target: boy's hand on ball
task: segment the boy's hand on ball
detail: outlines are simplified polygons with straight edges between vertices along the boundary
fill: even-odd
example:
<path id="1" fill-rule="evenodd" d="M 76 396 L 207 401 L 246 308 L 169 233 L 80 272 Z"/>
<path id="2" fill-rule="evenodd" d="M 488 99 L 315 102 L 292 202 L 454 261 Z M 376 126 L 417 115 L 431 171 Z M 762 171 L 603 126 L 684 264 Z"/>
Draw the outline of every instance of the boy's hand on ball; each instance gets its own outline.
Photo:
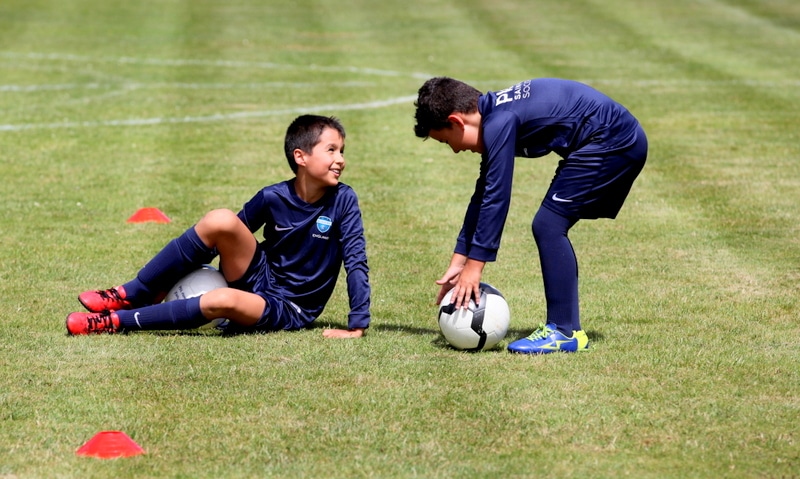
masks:
<path id="1" fill-rule="evenodd" d="M 480 304 L 480 281 L 485 263 L 477 260 L 468 259 L 458 279 L 453 296 L 456 308 L 467 308 L 471 299 L 474 299 L 476 304 Z"/>
<path id="2" fill-rule="evenodd" d="M 466 256 L 454 253 L 451 259 L 449 267 L 439 280 L 435 283 L 441 286 L 441 287 L 436 299 L 436 304 L 440 304 L 442 300 L 445 296 L 453 287 L 458 285 L 461 273 L 467 260 Z"/>

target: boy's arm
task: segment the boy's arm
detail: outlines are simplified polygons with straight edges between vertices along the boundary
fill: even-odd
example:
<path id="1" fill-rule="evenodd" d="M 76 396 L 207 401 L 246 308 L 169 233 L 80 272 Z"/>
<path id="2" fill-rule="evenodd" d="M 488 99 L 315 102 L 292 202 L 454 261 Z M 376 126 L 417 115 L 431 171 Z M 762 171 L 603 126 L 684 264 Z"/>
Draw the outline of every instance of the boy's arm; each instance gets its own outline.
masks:
<path id="1" fill-rule="evenodd" d="M 371 287 L 369 282 L 366 249 L 366 244 L 360 210 L 355 192 L 350 188 L 342 202 L 340 247 L 342 248 L 342 257 L 345 270 L 350 310 L 348 317 L 348 328 L 344 330 L 327 330 L 323 333 L 325 337 L 348 338 L 358 338 L 363 336 L 371 321 L 370 308 Z"/>
<path id="2" fill-rule="evenodd" d="M 483 262 L 495 261 L 511 200 L 518 117 L 510 112 L 499 112 L 484 117 L 483 129 L 485 149 L 481 159 L 480 173 L 464 219 L 464 223 L 456 244 L 455 252 Z"/>

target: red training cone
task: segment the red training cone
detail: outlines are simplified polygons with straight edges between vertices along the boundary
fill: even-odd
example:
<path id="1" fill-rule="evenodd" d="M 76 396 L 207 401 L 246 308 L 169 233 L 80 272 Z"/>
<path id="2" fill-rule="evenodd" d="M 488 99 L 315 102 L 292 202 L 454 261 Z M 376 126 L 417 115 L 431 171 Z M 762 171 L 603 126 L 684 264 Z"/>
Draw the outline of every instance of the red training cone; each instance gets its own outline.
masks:
<path id="1" fill-rule="evenodd" d="M 104 459 L 133 456 L 146 453 L 141 447 L 123 432 L 119 431 L 103 431 L 98 433 L 76 451 L 76 455 L 94 457 Z"/>
<path id="2" fill-rule="evenodd" d="M 157 208 L 147 207 L 149 208 L 141 208 L 134 213 L 127 221 L 129 223 L 142 223 L 147 222 L 166 223 L 170 223 L 171 221 L 164 213 Z"/>

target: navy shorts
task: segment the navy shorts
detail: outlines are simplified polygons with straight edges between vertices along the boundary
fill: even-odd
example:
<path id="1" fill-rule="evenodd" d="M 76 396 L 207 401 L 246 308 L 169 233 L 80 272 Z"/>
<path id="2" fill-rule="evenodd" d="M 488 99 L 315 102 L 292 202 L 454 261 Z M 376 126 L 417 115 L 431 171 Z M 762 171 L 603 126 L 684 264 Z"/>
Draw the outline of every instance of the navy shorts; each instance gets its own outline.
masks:
<path id="1" fill-rule="evenodd" d="M 262 297 L 266 303 L 264 311 L 261 317 L 254 326 L 244 329 L 248 330 L 267 331 L 290 330 L 301 329 L 311 324 L 315 319 L 306 314 L 300 307 L 277 293 L 271 284 L 273 280 L 270 271 L 266 253 L 259 243 L 250 265 L 242 278 L 228 285 L 233 288 L 254 293 Z M 234 326 L 237 330 L 242 327 Z"/>
<path id="2" fill-rule="evenodd" d="M 639 127 L 636 141 L 629 147 L 622 150 L 608 153 L 601 156 L 581 154 L 580 149 L 560 162 L 542 205 L 555 212 L 568 218 L 579 219 L 615 218 L 620 210 L 635 180 L 641 171 L 646 161 L 648 145 L 644 131 Z"/>

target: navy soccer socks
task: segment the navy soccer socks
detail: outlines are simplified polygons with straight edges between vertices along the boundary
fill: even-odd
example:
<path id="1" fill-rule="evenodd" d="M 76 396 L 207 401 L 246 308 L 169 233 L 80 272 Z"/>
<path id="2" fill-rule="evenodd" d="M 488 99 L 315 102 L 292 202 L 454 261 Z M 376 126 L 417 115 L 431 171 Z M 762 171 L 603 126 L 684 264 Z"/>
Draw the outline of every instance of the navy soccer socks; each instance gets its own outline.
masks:
<path id="1" fill-rule="evenodd" d="M 533 235 L 538 248 L 542 272 L 547 309 L 547 323 L 556 325 L 558 330 L 571 337 L 573 332 L 581 329 L 579 314 L 578 285 L 578 264 L 572 245 L 567 235 L 569 230 L 578 221 L 560 215 L 542 206 L 535 215 L 532 225 Z"/>
<path id="2" fill-rule="evenodd" d="M 207 324 L 210 320 L 203 316 L 200 307 L 200 296 L 183 300 L 170 301 L 133 310 L 122 310 L 116 312 L 121 328 L 128 331 L 143 330 L 167 330 L 194 329 Z"/>
<path id="3" fill-rule="evenodd" d="M 197 234 L 193 226 L 178 237 L 172 240 L 141 269 L 135 279 L 123 284 L 127 299 L 135 306 L 140 305 L 152 304 L 161 295 L 166 293 L 176 282 L 189 273 L 209 262 L 217 255 L 216 249 L 207 247 Z"/>

